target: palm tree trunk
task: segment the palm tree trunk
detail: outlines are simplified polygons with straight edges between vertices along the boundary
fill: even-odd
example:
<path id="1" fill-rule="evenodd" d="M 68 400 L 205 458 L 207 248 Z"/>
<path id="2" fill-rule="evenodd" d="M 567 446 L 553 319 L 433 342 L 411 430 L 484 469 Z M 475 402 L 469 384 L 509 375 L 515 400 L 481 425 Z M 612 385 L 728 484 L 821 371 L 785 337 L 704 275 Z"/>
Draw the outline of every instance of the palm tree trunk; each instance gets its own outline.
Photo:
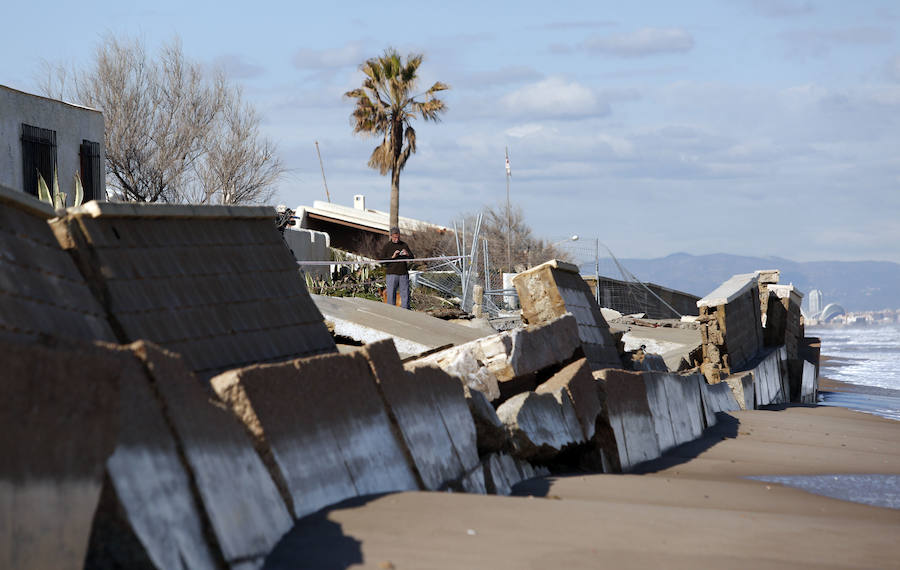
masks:
<path id="1" fill-rule="evenodd" d="M 399 189 L 400 169 L 397 164 L 392 168 L 391 181 L 390 205 L 389 212 L 389 227 L 399 227 Z"/>

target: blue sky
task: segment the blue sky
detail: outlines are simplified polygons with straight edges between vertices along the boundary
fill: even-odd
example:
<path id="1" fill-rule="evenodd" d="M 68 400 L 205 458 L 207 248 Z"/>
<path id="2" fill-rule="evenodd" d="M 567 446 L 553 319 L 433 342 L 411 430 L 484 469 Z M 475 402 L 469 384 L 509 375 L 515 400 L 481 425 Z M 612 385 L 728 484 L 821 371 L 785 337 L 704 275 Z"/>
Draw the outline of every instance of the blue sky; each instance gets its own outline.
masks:
<path id="1" fill-rule="evenodd" d="M 445 97 L 449 109 L 440 124 L 417 124 L 419 149 L 401 176 L 401 214 L 446 225 L 458 214 L 505 202 L 504 147 L 510 147 L 513 199 L 538 235 L 554 241 L 572 234 L 603 240 L 619 257 L 657 257 L 676 252 L 778 256 L 798 260 L 900 260 L 900 5 L 893 1 L 730 0 L 670 2 L 477 2 L 403 3 L 143 2 L 20 3 L 4 6 L 5 31 L 0 37 L 0 84 L 36 92 L 42 60 L 85 66 L 104 34 L 143 38 L 151 50 L 179 35 L 188 58 L 225 69 L 263 116 L 263 132 L 274 141 L 289 172 L 279 184 L 278 201 L 294 206 L 325 198 L 314 141 L 319 140 L 332 200 L 350 206 L 354 193 L 366 194 L 368 206 L 387 210 L 389 180 L 365 166 L 375 140 L 353 136 L 349 121 L 352 104 L 340 95 L 360 83 L 359 63 L 389 47 L 426 54 L 421 72 L 423 88 L 438 79 L 452 85 Z"/>

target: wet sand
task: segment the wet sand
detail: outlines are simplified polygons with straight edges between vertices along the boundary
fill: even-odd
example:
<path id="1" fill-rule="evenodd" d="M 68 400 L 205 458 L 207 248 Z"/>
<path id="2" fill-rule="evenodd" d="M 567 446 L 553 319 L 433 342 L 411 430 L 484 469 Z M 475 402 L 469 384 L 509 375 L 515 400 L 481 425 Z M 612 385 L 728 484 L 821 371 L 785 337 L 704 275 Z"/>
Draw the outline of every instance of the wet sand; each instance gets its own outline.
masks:
<path id="1" fill-rule="evenodd" d="M 701 439 L 674 449 L 658 460 L 641 466 L 642 474 L 620 475 L 591 474 L 537 479 L 519 486 L 516 497 L 410 492 L 348 501 L 300 521 L 267 561 L 270 568 L 597 568 L 602 566 L 624 568 L 695 568 L 699 566 L 738 568 L 896 568 L 900 559 L 900 510 L 869 506 L 816 495 L 788 487 L 744 478 L 753 475 L 900 473 L 900 422 L 835 407 L 792 406 L 781 409 L 737 412 L 725 417 Z"/>

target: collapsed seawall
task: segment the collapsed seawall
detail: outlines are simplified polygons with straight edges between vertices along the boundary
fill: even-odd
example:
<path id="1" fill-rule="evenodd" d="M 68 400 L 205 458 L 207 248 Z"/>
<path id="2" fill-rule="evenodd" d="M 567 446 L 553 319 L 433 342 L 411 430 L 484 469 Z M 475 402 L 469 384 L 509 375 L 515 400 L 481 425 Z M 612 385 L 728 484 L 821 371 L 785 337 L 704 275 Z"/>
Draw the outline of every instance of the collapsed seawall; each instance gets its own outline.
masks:
<path id="1" fill-rule="evenodd" d="M 296 519 L 343 500 L 363 495 L 413 489 L 507 494 L 516 483 L 555 468 L 623 472 L 695 438 L 717 421 L 716 413 L 791 401 L 814 402 L 817 376 L 815 342 L 802 337 L 796 294 L 773 282 L 771 273 L 738 275 L 700 303 L 701 361 L 685 370 L 670 370 L 657 358 L 634 359 L 624 351 L 575 267 L 550 261 L 518 276 L 515 281 L 527 326 L 470 341 L 404 364 L 390 339 L 369 344 L 351 353 L 339 353 L 265 208 L 93 204 L 57 213 L 20 194 L 0 188 L 0 264 L 0 347 L 7 356 L 0 372 L 10 395 L 0 412 L 7 461 L 0 471 L 4 504 L 13 505 L 5 565 L 70 567 L 119 565 L 164 568 L 257 568 Z"/>

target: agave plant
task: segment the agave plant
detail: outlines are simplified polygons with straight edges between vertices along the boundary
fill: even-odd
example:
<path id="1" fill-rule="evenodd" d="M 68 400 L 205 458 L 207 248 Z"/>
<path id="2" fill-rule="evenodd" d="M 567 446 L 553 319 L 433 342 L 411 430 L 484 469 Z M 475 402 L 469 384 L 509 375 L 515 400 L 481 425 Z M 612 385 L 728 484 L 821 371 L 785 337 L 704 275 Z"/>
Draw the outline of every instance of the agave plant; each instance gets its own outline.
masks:
<path id="1" fill-rule="evenodd" d="M 57 172 L 54 168 L 53 175 L 53 192 L 51 193 L 46 182 L 40 172 L 37 172 L 38 182 L 38 195 L 39 199 L 57 209 L 65 208 L 67 204 L 67 193 L 60 192 Z M 83 186 L 77 172 L 74 176 L 75 193 L 73 206 L 80 206 L 83 200 Z"/>

